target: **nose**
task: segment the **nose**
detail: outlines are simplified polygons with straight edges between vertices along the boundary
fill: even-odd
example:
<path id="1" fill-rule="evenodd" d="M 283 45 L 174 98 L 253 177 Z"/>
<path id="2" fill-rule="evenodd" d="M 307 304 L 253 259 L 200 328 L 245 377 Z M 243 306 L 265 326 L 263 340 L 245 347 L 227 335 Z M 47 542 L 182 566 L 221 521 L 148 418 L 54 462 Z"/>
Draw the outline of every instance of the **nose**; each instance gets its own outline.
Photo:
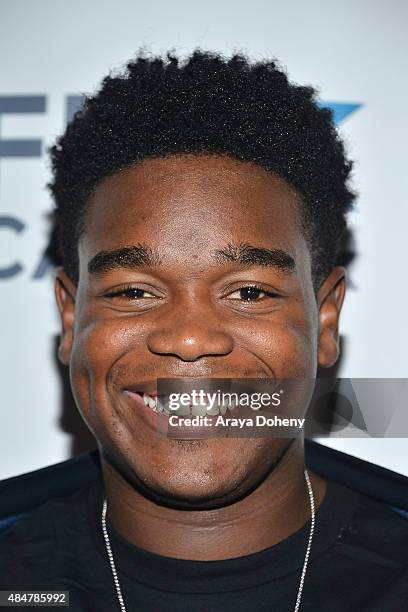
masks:
<path id="1" fill-rule="evenodd" d="M 148 335 L 147 346 L 152 353 L 159 355 L 173 355 L 186 362 L 193 362 L 205 356 L 225 356 L 232 352 L 234 344 L 232 336 L 224 329 L 220 320 L 209 312 L 179 312 L 172 318 L 160 318 L 154 330 Z"/>

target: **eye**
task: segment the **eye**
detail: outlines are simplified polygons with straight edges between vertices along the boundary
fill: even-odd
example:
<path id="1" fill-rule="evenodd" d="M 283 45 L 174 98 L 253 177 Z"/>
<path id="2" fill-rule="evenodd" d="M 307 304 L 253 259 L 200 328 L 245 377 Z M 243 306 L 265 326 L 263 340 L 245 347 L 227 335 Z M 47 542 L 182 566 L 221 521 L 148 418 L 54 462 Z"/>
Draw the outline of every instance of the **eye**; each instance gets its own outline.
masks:
<path id="1" fill-rule="evenodd" d="M 112 298 L 116 297 L 131 301 L 145 299 L 157 298 L 158 296 L 139 287 L 131 286 L 126 286 L 116 290 L 106 294 L 105 293 L 106 297 Z"/>
<path id="2" fill-rule="evenodd" d="M 259 301 L 268 297 L 277 297 L 278 294 L 256 285 L 252 286 L 248 286 L 242 287 L 235 291 L 231 293 L 227 296 L 229 299 L 242 301 L 247 302 L 255 301 Z"/>

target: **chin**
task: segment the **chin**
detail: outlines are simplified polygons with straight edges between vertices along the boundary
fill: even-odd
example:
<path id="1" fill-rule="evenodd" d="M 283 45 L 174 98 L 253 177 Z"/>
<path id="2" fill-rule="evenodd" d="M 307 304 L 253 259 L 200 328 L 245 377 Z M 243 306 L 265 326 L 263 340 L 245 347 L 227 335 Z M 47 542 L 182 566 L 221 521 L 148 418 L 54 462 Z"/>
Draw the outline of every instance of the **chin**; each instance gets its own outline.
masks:
<path id="1" fill-rule="evenodd" d="M 110 448 L 111 452 L 104 450 L 104 454 L 108 461 L 132 487 L 156 503 L 170 507 L 192 509 L 210 509 L 229 505 L 243 498 L 257 487 L 273 467 L 279 455 L 268 440 L 261 441 L 242 439 L 225 439 L 221 440 L 177 440 L 158 449 L 144 449 L 145 452 L 125 452 Z M 269 461 L 262 460 L 266 452 Z"/>
<path id="2" fill-rule="evenodd" d="M 234 465 L 213 465 L 197 466 L 196 460 L 189 463 L 176 466 L 157 465 L 153 474 L 151 465 L 128 466 L 120 470 L 122 474 L 131 485 L 141 493 L 158 504 L 170 507 L 192 509 L 206 509 L 224 506 L 234 502 L 245 493 L 246 486 L 242 484 L 246 479 L 245 471 L 242 466 Z"/>
<path id="3" fill-rule="evenodd" d="M 254 470 L 246 470 L 243 464 L 233 464 L 230 460 L 227 464 L 224 457 L 222 464 L 218 464 L 209 462 L 204 465 L 197 465 L 197 461 L 185 462 L 178 466 L 172 466 L 164 467 L 152 474 L 150 470 L 135 475 L 143 490 L 144 494 L 149 496 L 159 504 L 177 507 L 209 509 L 228 505 L 236 501 L 250 491 L 254 485 L 250 476 Z"/>

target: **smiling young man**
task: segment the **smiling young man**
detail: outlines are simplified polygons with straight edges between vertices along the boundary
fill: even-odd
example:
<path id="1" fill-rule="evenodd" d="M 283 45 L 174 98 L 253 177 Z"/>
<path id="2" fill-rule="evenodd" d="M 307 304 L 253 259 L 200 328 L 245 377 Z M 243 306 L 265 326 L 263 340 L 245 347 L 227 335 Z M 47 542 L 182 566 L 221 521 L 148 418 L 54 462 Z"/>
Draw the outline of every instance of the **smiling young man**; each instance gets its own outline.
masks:
<path id="1" fill-rule="evenodd" d="M 239 55 L 232 59 L 196 52 L 185 62 L 137 57 L 122 75 L 106 77 L 100 91 L 86 102 L 51 152 L 54 175 L 52 185 L 63 265 L 57 270 L 56 295 L 62 326 L 59 358 L 68 367 L 77 406 L 99 445 L 103 479 L 69 498 L 49 501 L 7 532 L 0 542 L 9 577 L 1 587 L 69 590 L 71 609 L 77 611 L 139 610 L 284 611 L 405 610 L 408 599 L 406 521 L 397 513 L 358 493 L 305 470 L 303 436 L 251 436 L 217 435 L 193 439 L 158 435 L 157 427 L 170 416 L 158 410 L 157 379 L 315 379 L 318 367 L 331 367 L 339 356 L 339 318 L 345 292 L 345 270 L 335 262 L 353 196 L 347 184 L 351 167 L 327 110 L 318 107 L 312 89 L 294 86 L 273 62 L 252 64 Z M 303 386 L 301 398 L 302 414 L 306 412 L 311 393 L 310 385 Z"/>

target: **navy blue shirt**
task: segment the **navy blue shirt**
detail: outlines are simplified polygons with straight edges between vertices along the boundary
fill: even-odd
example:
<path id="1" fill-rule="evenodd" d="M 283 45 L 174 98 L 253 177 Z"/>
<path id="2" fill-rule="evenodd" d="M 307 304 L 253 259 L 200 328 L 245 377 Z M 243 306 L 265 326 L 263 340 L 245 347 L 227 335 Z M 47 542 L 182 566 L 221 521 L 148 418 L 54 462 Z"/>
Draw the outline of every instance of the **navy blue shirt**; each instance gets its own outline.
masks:
<path id="1" fill-rule="evenodd" d="M 300 612 L 408 612 L 408 520 L 392 509 L 343 486 L 328 481 L 327 492 L 316 516 L 316 526 L 301 604 Z M 262 551 L 242 557 L 219 561 L 182 560 L 158 555 L 135 547 L 116 533 L 108 523 L 108 529 L 127 611 L 160 612 L 260 612 L 264 611 L 289 612 L 294 609 L 310 528 L 310 522 L 282 542 Z M 70 592 L 70 612 L 115 612 L 120 610 L 102 535 L 100 518 L 104 493 L 102 483 L 98 481 L 91 486 L 80 490 L 72 496 L 47 502 L 18 524 L 11 526 L 0 537 L 0 590 L 62 590 Z"/>

